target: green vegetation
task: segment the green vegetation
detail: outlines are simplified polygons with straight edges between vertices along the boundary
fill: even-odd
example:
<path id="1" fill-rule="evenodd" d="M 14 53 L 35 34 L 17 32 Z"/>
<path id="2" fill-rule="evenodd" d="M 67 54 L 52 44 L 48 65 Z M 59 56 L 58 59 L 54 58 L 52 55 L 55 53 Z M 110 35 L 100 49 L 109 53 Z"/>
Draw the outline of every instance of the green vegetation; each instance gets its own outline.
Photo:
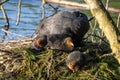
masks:
<path id="1" fill-rule="evenodd" d="M 4 59 L 6 59 L 6 63 L 5 61 L 4 64 L 0 64 L 1 66 L 0 65 L 1 75 L 0 73 L 1 80 L 7 79 L 18 80 L 47 80 L 45 79 L 54 80 L 119 80 L 120 78 L 120 74 L 119 65 L 113 55 L 109 54 L 111 51 L 108 44 L 103 43 L 99 44 L 93 43 L 86 43 L 84 42 L 83 46 L 75 49 L 76 50 L 80 50 L 82 53 L 83 51 L 86 56 L 87 54 L 87 59 L 85 63 L 82 67 L 81 69 L 74 73 L 66 67 L 65 60 L 69 52 L 58 51 L 54 50 L 47 49 L 43 51 L 40 52 L 35 50 L 29 46 L 22 47 L 13 49 L 7 52 L 5 53 L 7 54 L 3 55 Z M 8 58 L 9 56 L 9 60 Z"/>

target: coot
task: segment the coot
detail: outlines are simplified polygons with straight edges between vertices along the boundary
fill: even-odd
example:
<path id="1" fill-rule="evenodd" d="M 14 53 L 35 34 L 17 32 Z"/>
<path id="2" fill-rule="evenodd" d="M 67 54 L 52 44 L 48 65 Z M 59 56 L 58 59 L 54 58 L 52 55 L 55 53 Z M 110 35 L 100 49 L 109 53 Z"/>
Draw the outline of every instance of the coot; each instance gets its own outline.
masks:
<path id="1" fill-rule="evenodd" d="M 85 60 L 85 56 L 82 52 L 78 51 L 74 51 L 72 52 L 67 56 L 66 63 L 69 69 L 73 71 L 71 72 L 74 72 L 80 69 L 81 67 L 84 63 L 86 59 Z"/>
<path id="2" fill-rule="evenodd" d="M 75 47 L 78 46 L 80 46 L 80 44 L 84 36 L 87 32 L 89 30 L 90 24 L 89 26 L 89 21 L 86 15 L 85 14 L 78 11 L 71 12 L 65 11 L 61 11 L 53 15 L 42 20 L 40 24 L 39 25 L 38 29 L 36 31 L 37 34 L 40 35 L 38 34 L 42 35 L 46 35 L 61 34 L 66 34 L 70 36 L 73 40 Z"/>
<path id="3" fill-rule="evenodd" d="M 47 37 L 47 44 L 50 48 L 55 49 L 67 51 L 70 50 L 70 51 L 74 48 L 70 46 L 71 47 L 66 46 L 68 47 L 64 46 L 67 44 L 63 42 L 66 41 L 65 37 L 66 38 L 69 37 L 69 39 L 67 39 L 67 40 L 71 39 L 73 44 L 74 44 L 75 47 L 80 46 L 80 44 L 84 36 L 87 32 L 88 31 L 90 26 L 89 27 L 89 22 L 87 16 L 85 14 L 78 11 L 71 12 L 65 11 L 61 11 L 57 13 L 42 20 L 40 24 L 39 25 L 38 30 L 37 28 L 36 33 L 39 37 L 39 35 L 46 35 Z"/>

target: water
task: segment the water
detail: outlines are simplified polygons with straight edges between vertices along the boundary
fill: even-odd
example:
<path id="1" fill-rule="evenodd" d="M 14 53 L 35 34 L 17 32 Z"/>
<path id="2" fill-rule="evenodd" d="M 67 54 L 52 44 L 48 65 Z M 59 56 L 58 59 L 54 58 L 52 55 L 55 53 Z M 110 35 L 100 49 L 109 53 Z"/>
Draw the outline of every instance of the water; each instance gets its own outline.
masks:
<path id="1" fill-rule="evenodd" d="M 22 0 L 21 14 L 20 21 L 19 25 L 17 27 L 16 24 L 17 17 L 18 7 L 18 1 L 20 0 L 11 0 L 9 1 L 3 5 L 7 13 L 9 20 L 10 24 L 10 28 L 9 31 L 11 32 L 25 36 L 31 36 L 32 34 L 35 30 L 37 28 L 42 16 L 41 17 L 42 13 L 41 4 L 41 0 Z M 1 11 L 0 9 L 0 40 L 4 34 L 4 31 L 3 33 L 2 28 L 5 28 L 3 27 L 6 23 L 4 19 L 3 20 L 3 15 Z M 54 13 L 54 11 L 51 7 L 46 5 L 45 8 L 46 13 L 45 14 L 46 17 L 49 16 Z M 6 36 L 6 40 L 15 39 L 22 39 L 18 37 L 13 34 L 8 34 L 10 35 Z M 119 8 L 119 5 L 117 6 L 114 4 L 117 4 L 115 3 L 120 4 L 119 0 L 114 0 L 114 2 L 113 0 L 111 4 L 110 2 L 110 6 L 112 6 L 112 4 L 114 8 L 114 6 L 118 8 Z M 82 11 L 85 12 L 90 16 L 91 16 L 90 12 L 88 11 Z M 62 8 L 61 7 L 58 9 L 62 10 L 66 10 L 68 9 Z M 117 15 L 115 14 L 111 14 L 115 17 L 115 21 L 117 18 L 118 17 L 113 15 Z M 76 0 L 79 1 L 81 0 Z M 55 4 L 54 6 L 56 7 Z"/>
<path id="2" fill-rule="evenodd" d="M 11 32 L 25 36 L 26 35 L 30 35 L 34 32 L 38 25 L 41 19 L 42 10 L 41 9 L 41 1 L 39 0 L 23 0 L 22 2 L 21 13 L 20 22 L 18 26 L 16 26 L 17 15 L 18 9 L 18 1 L 20 0 L 11 0 L 9 1 L 3 5 L 5 9 L 9 19 L 10 24 L 10 28 L 9 31 Z M 2 30 L 3 27 L 6 23 L 4 19 L 3 20 L 3 15 L 1 10 L 0 13 L 0 39 L 3 36 L 4 32 Z M 48 6 L 44 6 L 46 7 L 46 11 L 45 9 L 46 13 L 45 16 L 48 16 L 54 13 L 54 11 Z M 9 34 L 6 38 L 6 40 L 13 39 L 19 39 L 19 38 L 12 34 L 11 33 L 9 37 Z"/>

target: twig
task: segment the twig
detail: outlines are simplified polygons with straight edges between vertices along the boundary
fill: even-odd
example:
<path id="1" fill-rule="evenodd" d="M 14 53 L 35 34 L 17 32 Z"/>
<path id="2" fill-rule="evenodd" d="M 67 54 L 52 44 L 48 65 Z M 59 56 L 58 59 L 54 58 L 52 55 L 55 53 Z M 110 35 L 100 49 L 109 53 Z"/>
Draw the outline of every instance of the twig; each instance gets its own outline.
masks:
<path id="1" fill-rule="evenodd" d="M 20 37 L 25 38 L 30 38 L 28 37 L 22 36 L 22 35 L 11 32 L 4 29 L 1 30 L 7 33 L 13 34 Z"/>
<path id="2" fill-rule="evenodd" d="M 57 12 L 59 7 L 55 7 L 48 3 L 47 2 L 48 6 L 50 6 L 55 12 L 56 14 Z"/>
<path id="3" fill-rule="evenodd" d="M 97 36 L 99 35 L 92 34 L 88 34 L 88 36 L 92 36 L 97 37 L 99 38 L 107 44 L 109 45 L 109 43 L 104 40 L 103 37 Z"/>
<path id="4" fill-rule="evenodd" d="M 89 22 L 95 18 L 93 17 L 92 16 L 89 20 Z"/>
<path id="5" fill-rule="evenodd" d="M 8 30 L 9 28 L 9 20 L 6 12 L 3 6 L 1 4 L 1 9 L 3 13 L 5 21 L 6 21 L 6 26 L 5 30 Z"/>
<path id="6" fill-rule="evenodd" d="M 7 37 L 11 40 L 15 39 L 9 34 L 7 34 Z"/>
<path id="7" fill-rule="evenodd" d="M 94 25 L 92 30 L 92 34 L 94 34 L 96 28 L 97 22 L 95 19 Z M 92 43 L 94 40 L 92 36 L 92 38 Z"/>
<path id="8" fill-rule="evenodd" d="M 7 2 L 8 1 L 10 0 L 4 0 L 2 3 L 0 0 L 0 5 L 1 5 Z"/>
<path id="9" fill-rule="evenodd" d="M 4 42 L 5 45 L 9 45 L 8 46 L 4 46 L 6 47 L 14 48 L 15 47 L 19 47 L 26 44 L 30 44 L 33 40 L 34 39 L 31 39 L 27 40 L 17 40 L 5 41 Z M 16 45 L 20 45 L 18 46 L 14 46 L 14 44 Z M 13 46 L 12 45 L 13 43 Z M 11 47 L 11 46 L 12 46 L 12 47 Z"/>
<path id="10" fill-rule="evenodd" d="M 47 59 L 51 61 L 48 62 L 48 66 L 46 67 L 48 67 L 47 71 L 47 75 L 46 80 L 49 80 L 50 74 L 50 70 L 52 65 L 53 59 L 53 53 L 52 52 L 54 51 L 50 50 L 49 52 L 51 55 L 49 56 L 51 57 Z"/>
<path id="11" fill-rule="evenodd" d="M 30 45 L 33 41 L 35 39 L 30 39 L 26 40 L 14 40 L 4 41 L 2 44 L 6 46 L 0 47 L 0 50 L 10 50 L 14 48 L 21 47 L 24 45 Z"/>
<path id="12" fill-rule="evenodd" d="M 10 43 L 21 42 L 26 42 L 33 41 L 33 39 L 29 39 L 27 40 L 14 40 L 4 41 L 4 43 Z"/>
<path id="13" fill-rule="evenodd" d="M 109 4 L 109 0 L 107 0 L 106 5 L 106 10 L 108 10 Z"/>
<path id="14" fill-rule="evenodd" d="M 106 53 L 108 54 L 104 54 L 99 57 L 100 59 L 106 57 L 110 56 L 114 56 L 114 54 L 112 53 Z"/>
<path id="15" fill-rule="evenodd" d="M 0 56 L 6 55 L 8 53 L 12 53 L 10 51 L 6 50 L 0 48 Z M 6 52 L 3 54 L 1 54 L 1 52 Z"/>
<path id="16" fill-rule="evenodd" d="M 42 7 L 41 5 L 42 9 L 42 20 L 45 16 L 45 10 L 44 6 L 45 4 L 45 0 L 42 0 Z"/>
<path id="17" fill-rule="evenodd" d="M 119 27 L 120 19 L 120 13 L 119 13 L 117 21 L 117 27 Z"/>
<path id="18" fill-rule="evenodd" d="M 3 6 L 1 4 L 1 9 L 4 16 L 5 22 L 6 20 L 5 30 L 8 31 L 9 27 L 9 20 L 5 10 Z M 4 40 L 6 35 L 7 35 L 6 31 L 5 34 L 3 36 L 3 40 Z"/>
<path id="19" fill-rule="evenodd" d="M 21 8 L 22 0 L 19 0 L 18 9 L 18 16 L 17 20 L 16 25 L 19 25 L 20 20 Z"/>

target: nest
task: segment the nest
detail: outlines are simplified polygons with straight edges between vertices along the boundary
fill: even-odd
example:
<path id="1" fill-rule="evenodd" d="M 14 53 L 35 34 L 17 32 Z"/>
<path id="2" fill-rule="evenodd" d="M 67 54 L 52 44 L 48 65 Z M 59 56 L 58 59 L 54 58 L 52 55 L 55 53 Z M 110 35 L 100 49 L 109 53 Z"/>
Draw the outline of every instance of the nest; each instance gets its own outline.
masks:
<path id="1" fill-rule="evenodd" d="M 0 79 L 2 80 L 6 79 L 17 80 L 57 80 L 82 80 L 99 80 L 103 79 L 108 80 L 119 80 L 120 78 L 120 71 L 119 66 L 120 66 L 117 61 L 114 57 L 113 55 L 109 54 L 111 51 L 109 45 L 104 44 L 92 43 L 84 43 L 82 47 L 75 48 L 75 50 L 79 50 L 85 54 L 88 55 L 86 62 L 81 69 L 74 73 L 70 70 L 68 68 L 66 65 L 65 60 L 66 58 L 69 54 L 69 52 L 66 52 L 54 50 L 46 49 L 40 52 L 39 51 L 35 51 L 31 46 L 31 40 L 27 40 L 29 41 L 23 41 L 9 42 L 9 46 L 8 43 L 7 44 L 8 46 L 3 46 L 0 50 Z M 11 46 L 15 45 L 14 46 L 14 47 Z M 21 42 L 21 46 L 20 44 Z"/>

